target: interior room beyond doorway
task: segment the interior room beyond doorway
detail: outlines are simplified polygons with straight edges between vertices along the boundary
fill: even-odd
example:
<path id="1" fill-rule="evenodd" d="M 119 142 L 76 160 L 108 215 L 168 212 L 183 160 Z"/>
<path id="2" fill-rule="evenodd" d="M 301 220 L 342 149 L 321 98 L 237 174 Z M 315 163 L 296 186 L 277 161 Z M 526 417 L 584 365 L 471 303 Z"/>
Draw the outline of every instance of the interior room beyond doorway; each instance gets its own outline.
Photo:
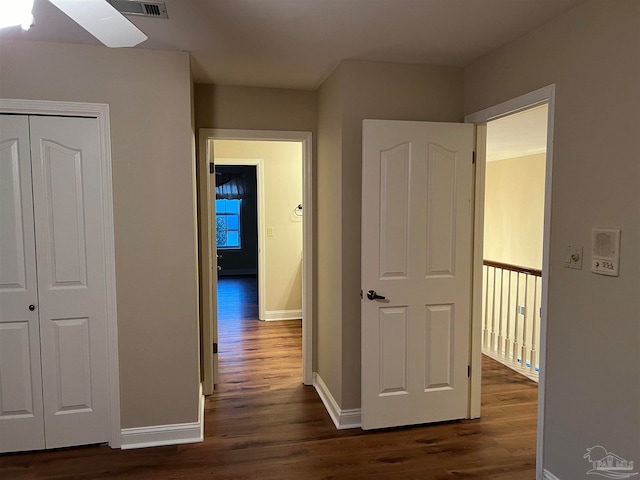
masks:
<path id="1" fill-rule="evenodd" d="M 255 274 L 257 269 L 259 319 L 268 321 L 302 319 L 303 229 L 302 144 L 298 142 L 231 140 L 214 140 L 214 164 L 226 175 L 216 175 L 216 183 L 226 180 L 234 167 L 237 174 L 239 188 L 227 188 L 231 182 L 216 185 L 216 211 L 225 206 L 221 202 L 229 203 L 229 208 L 233 209 L 232 201 L 240 202 L 238 219 L 233 212 L 216 212 L 216 236 L 219 276 L 230 274 Z M 225 262 L 237 257 L 249 259 L 239 268 L 225 268 Z M 250 173 L 246 169 L 255 164 L 257 188 L 249 181 Z M 257 205 L 256 219 L 244 217 L 253 216 L 252 201 Z M 223 231 L 231 225 L 232 230 Z"/>

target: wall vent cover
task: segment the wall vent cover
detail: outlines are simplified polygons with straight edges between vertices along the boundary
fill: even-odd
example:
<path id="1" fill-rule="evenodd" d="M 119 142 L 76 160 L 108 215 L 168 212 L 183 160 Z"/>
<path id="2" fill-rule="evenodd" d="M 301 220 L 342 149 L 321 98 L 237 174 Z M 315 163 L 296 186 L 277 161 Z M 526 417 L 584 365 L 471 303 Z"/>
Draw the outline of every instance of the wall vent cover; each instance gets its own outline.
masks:
<path id="1" fill-rule="evenodd" d="M 111 5 L 124 15 L 132 15 L 168 19 L 167 9 L 165 3 L 161 2 L 155 2 L 132 0 L 108 0 Z"/>

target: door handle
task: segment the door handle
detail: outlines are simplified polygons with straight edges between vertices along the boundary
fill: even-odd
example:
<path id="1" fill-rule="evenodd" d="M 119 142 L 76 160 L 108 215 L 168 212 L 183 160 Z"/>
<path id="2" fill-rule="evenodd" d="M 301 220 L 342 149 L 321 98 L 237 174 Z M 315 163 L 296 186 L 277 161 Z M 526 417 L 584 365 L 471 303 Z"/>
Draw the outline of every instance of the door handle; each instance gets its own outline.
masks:
<path id="1" fill-rule="evenodd" d="M 32 305 L 28 305 L 30 306 L 28 307 L 30 311 L 34 311 L 35 309 L 35 305 L 31 304 Z"/>
<path id="2" fill-rule="evenodd" d="M 369 290 L 367 293 L 367 298 L 370 300 L 382 300 L 387 298 L 384 296 L 378 295 L 376 291 L 372 290 Z"/>

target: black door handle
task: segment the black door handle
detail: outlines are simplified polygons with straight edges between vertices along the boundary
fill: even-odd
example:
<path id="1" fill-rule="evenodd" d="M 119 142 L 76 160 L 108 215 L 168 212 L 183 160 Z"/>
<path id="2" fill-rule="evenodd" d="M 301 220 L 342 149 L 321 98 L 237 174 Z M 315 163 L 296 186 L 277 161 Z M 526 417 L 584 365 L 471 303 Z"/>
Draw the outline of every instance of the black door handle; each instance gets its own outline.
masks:
<path id="1" fill-rule="evenodd" d="M 32 305 L 28 305 L 30 306 L 28 307 L 30 311 L 34 311 L 35 309 L 35 305 L 31 304 Z"/>
<path id="2" fill-rule="evenodd" d="M 367 293 L 367 297 L 369 300 L 386 299 L 386 297 L 379 295 L 373 290 L 369 290 Z"/>

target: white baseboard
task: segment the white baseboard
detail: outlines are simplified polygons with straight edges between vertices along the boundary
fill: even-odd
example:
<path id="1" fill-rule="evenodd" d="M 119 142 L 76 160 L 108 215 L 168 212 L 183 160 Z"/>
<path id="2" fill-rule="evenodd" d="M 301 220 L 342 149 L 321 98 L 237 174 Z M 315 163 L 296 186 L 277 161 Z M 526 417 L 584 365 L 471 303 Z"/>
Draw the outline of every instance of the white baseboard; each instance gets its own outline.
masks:
<path id="1" fill-rule="evenodd" d="M 543 480 L 561 480 L 556 476 L 552 474 L 552 473 L 545 469 L 544 471 L 543 469 Z"/>
<path id="2" fill-rule="evenodd" d="M 264 321 L 274 321 L 287 320 L 302 319 L 302 309 L 297 309 L 295 310 L 285 310 L 265 311 L 265 316 Z"/>
<path id="3" fill-rule="evenodd" d="M 537 383 L 539 383 L 539 376 L 538 372 L 532 372 L 527 368 L 507 361 L 499 355 L 484 348 L 482 350 L 482 354 L 487 356 L 497 361 L 503 365 L 524 376 Z"/>
<path id="4" fill-rule="evenodd" d="M 351 409 L 341 410 L 328 388 L 318 373 L 314 372 L 313 377 L 313 384 L 337 429 L 342 429 L 361 428 L 361 409 Z"/>
<path id="5" fill-rule="evenodd" d="M 132 449 L 202 442 L 204 438 L 204 396 L 200 386 L 199 417 L 197 422 L 178 424 L 173 424 L 121 429 L 121 449 Z"/>

